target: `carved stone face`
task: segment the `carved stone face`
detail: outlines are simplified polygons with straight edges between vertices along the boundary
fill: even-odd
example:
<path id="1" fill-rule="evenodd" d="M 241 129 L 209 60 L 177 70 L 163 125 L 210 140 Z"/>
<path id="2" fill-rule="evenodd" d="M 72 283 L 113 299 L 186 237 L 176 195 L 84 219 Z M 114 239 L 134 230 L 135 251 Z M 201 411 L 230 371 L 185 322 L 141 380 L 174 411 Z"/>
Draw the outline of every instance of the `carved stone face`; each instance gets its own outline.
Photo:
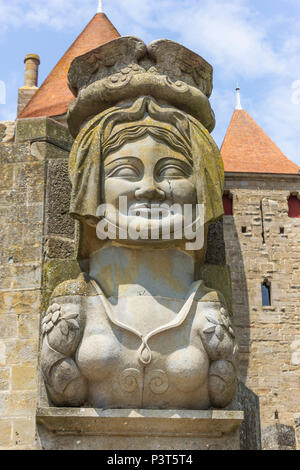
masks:
<path id="1" fill-rule="evenodd" d="M 104 163 L 104 195 L 105 203 L 111 205 L 119 214 L 119 224 L 123 225 L 127 218 L 127 224 L 134 224 L 139 226 L 141 231 L 150 232 L 154 227 L 159 228 L 160 238 L 163 225 L 168 218 L 171 228 L 171 232 L 183 222 L 183 209 L 186 204 L 196 206 L 197 199 L 192 166 L 184 156 L 162 141 L 159 141 L 151 136 L 146 136 L 135 141 L 127 143 L 107 156 Z M 127 197 L 128 212 L 124 211 L 120 202 L 120 196 Z M 169 211 L 168 208 L 176 204 L 182 209 L 177 212 Z M 156 209 L 160 207 L 160 213 Z"/>

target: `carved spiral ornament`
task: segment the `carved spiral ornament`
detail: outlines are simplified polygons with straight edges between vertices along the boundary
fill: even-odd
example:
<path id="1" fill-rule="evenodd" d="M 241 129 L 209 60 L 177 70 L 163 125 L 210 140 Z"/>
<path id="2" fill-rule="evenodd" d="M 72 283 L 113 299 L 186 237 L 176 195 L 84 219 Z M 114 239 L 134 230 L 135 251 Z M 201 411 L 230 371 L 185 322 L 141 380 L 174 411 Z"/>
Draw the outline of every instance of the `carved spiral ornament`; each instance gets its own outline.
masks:
<path id="1" fill-rule="evenodd" d="M 155 370 L 151 375 L 150 380 L 150 384 L 149 384 L 151 391 L 155 394 L 162 394 L 166 392 L 169 386 L 169 383 L 167 375 L 164 371 L 160 370 Z"/>
<path id="2" fill-rule="evenodd" d="M 123 371 L 120 376 L 120 385 L 123 390 L 129 393 L 133 392 L 134 391 L 138 388 L 139 382 L 139 377 L 141 380 L 141 374 L 139 370 L 132 368 L 130 368 Z"/>

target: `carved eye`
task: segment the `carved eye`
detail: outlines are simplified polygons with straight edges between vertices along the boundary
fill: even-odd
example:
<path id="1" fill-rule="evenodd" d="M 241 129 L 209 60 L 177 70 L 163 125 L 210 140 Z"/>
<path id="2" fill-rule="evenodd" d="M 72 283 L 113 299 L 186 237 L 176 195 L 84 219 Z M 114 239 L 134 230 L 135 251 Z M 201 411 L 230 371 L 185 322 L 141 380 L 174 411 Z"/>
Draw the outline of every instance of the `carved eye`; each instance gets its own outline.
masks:
<path id="1" fill-rule="evenodd" d="M 189 176 L 187 172 L 182 168 L 178 166 L 172 165 L 168 165 L 161 169 L 159 176 L 161 178 L 182 178 L 187 177 Z"/>
<path id="2" fill-rule="evenodd" d="M 139 178 L 139 171 L 135 168 L 131 166 L 123 166 L 115 169 L 108 174 L 109 177 L 118 177 L 123 178 L 134 179 Z"/>

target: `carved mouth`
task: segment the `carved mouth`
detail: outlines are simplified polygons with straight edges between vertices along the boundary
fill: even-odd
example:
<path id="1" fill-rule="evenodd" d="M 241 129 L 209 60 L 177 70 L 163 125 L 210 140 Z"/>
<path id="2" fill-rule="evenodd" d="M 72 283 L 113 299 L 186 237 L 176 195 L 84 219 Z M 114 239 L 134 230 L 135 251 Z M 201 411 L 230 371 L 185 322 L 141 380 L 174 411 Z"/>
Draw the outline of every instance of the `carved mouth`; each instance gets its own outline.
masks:
<path id="1" fill-rule="evenodd" d="M 170 210 L 166 207 L 162 207 L 158 204 L 142 203 L 139 204 L 134 204 L 129 208 L 128 213 L 129 216 L 134 216 L 138 217 L 138 216 L 156 219 L 159 219 L 170 216 Z"/>

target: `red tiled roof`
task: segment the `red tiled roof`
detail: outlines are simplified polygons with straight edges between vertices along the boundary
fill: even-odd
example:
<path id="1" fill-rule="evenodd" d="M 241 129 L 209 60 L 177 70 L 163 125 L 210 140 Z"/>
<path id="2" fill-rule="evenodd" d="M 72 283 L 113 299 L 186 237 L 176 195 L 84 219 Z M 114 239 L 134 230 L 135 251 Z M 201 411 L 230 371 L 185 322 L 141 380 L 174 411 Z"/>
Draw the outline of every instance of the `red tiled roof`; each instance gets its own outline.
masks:
<path id="1" fill-rule="evenodd" d="M 65 114 L 70 104 L 74 99 L 72 92 L 68 89 L 67 78 L 68 70 L 74 58 L 96 48 L 107 42 L 108 42 L 121 36 L 109 20 L 106 15 L 102 13 L 97 13 L 67 51 L 46 79 L 37 92 L 18 117 L 23 118 L 47 116 L 56 116 Z"/>
<path id="2" fill-rule="evenodd" d="M 222 158 L 223 157 L 225 172 L 255 173 L 286 174 L 299 174 L 300 167 L 288 159 L 276 145 L 258 125 L 245 110 L 235 110 L 224 140 L 221 149 Z"/>

